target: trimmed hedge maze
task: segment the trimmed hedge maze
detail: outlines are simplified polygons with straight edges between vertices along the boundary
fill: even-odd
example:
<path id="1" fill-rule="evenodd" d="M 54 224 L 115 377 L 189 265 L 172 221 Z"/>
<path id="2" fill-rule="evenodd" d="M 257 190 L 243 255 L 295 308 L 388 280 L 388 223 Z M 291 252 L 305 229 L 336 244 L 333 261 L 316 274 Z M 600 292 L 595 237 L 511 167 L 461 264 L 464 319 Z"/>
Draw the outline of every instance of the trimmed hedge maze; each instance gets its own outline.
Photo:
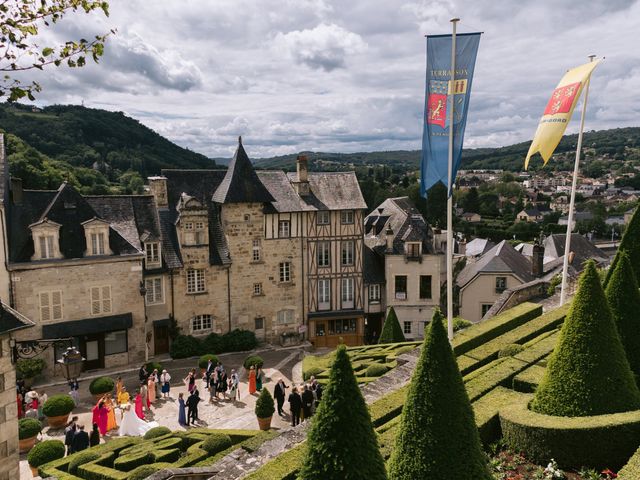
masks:
<path id="1" fill-rule="evenodd" d="M 135 480 L 146 477 L 156 471 L 168 468 L 173 468 L 211 465 L 237 448 L 243 448 L 251 453 L 265 441 L 274 437 L 275 432 L 261 432 L 257 430 L 213 430 L 202 428 L 167 433 L 148 439 L 133 437 L 122 437 L 44 465 L 39 468 L 40 477 L 55 477 L 59 480 Z"/>
<path id="2" fill-rule="evenodd" d="M 547 358 L 555 348 L 559 335 L 559 330 L 569 309 L 568 305 L 543 314 L 540 305 L 525 303 L 495 317 L 456 334 L 453 344 L 457 359 L 472 405 L 482 441 L 487 446 L 505 436 L 517 447 L 520 425 L 528 423 L 534 413 L 527 410 L 526 406 L 545 372 Z M 640 449 L 629 459 L 640 443 L 640 411 L 598 417 L 567 419 L 559 424 L 549 424 L 540 431 L 541 446 L 534 453 L 538 462 L 545 463 L 551 460 L 542 440 L 562 446 L 563 457 L 555 459 L 562 463 L 590 465 L 601 460 L 610 468 L 617 468 L 629 461 L 628 465 L 620 471 L 620 479 L 640 479 Z M 372 421 L 378 434 L 381 451 L 386 461 L 390 458 L 394 443 L 407 388 L 403 387 L 369 405 Z M 247 478 L 251 480 L 294 480 L 304 456 L 305 447 L 303 443 L 268 463 Z M 376 348 L 391 349 L 392 344 L 348 349 L 354 363 L 362 360 L 353 357 L 368 351 L 373 356 L 378 354 L 381 363 L 389 360 Z M 319 367 L 312 374 L 325 370 L 329 356 L 321 357 L 306 357 L 306 371 L 313 367 Z M 611 434 L 611 447 L 598 452 L 591 447 L 593 438 L 608 438 Z M 501 421 L 500 412 L 512 421 Z M 521 345 L 522 349 L 509 346 Z"/>
<path id="3" fill-rule="evenodd" d="M 347 348 L 358 383 L 367 383 L 375 380 L 397 365 L 396 357 L 413 350 L 423 342 L 419 341 L 351 347 Z M 308 380 L 312 375 L 321 383 L 326 383 L 328 379 L 330 366 L 333 360 L 334 352 L 321 356 L 308 355 L 303 360 L 303 379 Z"/>

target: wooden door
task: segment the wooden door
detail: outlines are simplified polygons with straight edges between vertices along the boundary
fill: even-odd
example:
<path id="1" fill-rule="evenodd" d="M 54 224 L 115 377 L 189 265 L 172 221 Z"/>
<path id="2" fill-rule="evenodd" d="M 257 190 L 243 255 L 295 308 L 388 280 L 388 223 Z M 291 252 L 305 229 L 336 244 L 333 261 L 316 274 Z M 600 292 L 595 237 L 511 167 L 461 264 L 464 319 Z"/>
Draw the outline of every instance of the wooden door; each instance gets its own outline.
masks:
<path id="1" fill-rule="evenodd" d="M 104 368 L 104 336 L 103 332 L 98 334 L 92 334 L 81 337 L 80 350 L 85 359 L 84 366 L 84 370 L 92 370 L 102 368 Z"/>
<path id="2" fill-rule="evenodd" d="M 154 355 L 165 354 L 169 352 L 169 326 L 154 326 Z"/>

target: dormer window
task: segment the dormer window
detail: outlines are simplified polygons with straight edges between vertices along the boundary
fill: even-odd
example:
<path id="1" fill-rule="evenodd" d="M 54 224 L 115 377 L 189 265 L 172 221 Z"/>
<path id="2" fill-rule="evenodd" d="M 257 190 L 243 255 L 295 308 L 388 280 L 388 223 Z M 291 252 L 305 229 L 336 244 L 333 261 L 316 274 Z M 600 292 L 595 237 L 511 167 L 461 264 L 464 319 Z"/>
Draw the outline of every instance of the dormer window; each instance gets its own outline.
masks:
<path id="1" fill-rule="evenodd" d="M 144 244 L 145 250 L 145 259 L 147 267 L 152 266 L 156 266 L 160 264 L 160 244 L 157 242 L 149 242 Z"/>
<path id="2" fill-rule="evenodd" d="M 95 218 L 82 223 L 85 231 L 86 243 L 87 244 L 86 255 L 91 256 L 111 255 L 111 251 L 109 247 L 109 224 L 101 219 Z"/>
<path id="3" fill-rule="evenodd" d="M 44 220 L 29 226 L 32 232 L 34 251 L 34 255 L 30 258 L 33 260 L 38 260 L 62 258 L 59 246 L 59 232 L 60 224 L 51 221 L 45 218 Z"/>
<path id="4" fill-rule="evenodd" d="M 406 242 L 405 245 L 405 254 L 408 259 L 421 259 L 421 248 L 422 246 L 420 242 Z"/>

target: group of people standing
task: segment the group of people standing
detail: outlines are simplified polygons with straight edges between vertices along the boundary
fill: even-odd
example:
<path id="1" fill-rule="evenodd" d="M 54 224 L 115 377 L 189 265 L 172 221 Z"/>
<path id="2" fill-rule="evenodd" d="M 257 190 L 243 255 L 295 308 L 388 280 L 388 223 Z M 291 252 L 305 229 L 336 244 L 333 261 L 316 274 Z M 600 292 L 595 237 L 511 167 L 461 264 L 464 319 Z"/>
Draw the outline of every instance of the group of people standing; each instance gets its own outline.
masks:
<path id="1" fill-rule="evenodd" d="M 302 421 L 311 417 L 314 413 L 322 397 L 322 387 L 312 375 L 308 384 L 302 384 L 297 387 L 294 385 L 287 399 L 290 407 L 291 421 L 292 426 L 296 426 Z M 283 407 L 286 396 L 286 389 L 290 388 L 288 387 L 281 378 L 276 384 L 274 388 L 274 397 L 277 403 L 277 411 L 280 416 L 284 416 Z"/>
<path id="2" fill-rule="evenodd" d="M 100 436 L 99 425 L 94 421 L 91 434 L 87 433 L 83 424 L 78 424 L 78 416 L 73 416 L 71 420 L 65 428 L 65 438 L 64 443 L 66 447 L 66 451 L 67 455 L 78 452 L 97 445 L 100 443 Z"/>
<path id="3" fill-rule="evenodd" d="M 257 366 L 251 365 L 248 374 L 248 381 L 249 385 L 248 388 L 251 395 L 262 390 L 263 382 L 265 376 L 261 366 Z"/>
<path id="4" fill-rule="evenodd" d="M 43 406 L 47 399 L 47 395 L 42 389 L 39 393 L 35 390 L 27 390 L 23 380 L 19 380 L 16 382 L 17 392 L 17 404 L 18 418 L 29 418 L 40 419 L 44 418 L 42 411 Z"/>

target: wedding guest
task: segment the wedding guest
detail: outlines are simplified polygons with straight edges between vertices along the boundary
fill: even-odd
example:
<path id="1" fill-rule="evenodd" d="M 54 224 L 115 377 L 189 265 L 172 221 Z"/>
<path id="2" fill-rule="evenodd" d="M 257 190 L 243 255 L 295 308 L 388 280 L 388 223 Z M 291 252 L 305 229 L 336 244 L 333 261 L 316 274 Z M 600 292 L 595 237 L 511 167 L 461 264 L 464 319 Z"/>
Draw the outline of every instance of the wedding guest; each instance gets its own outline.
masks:
<path id="1" fill-rule="evenodd" d="M 92 431 L 89 437 L 89 443 L 91 447 L 98 445 L 100 442 L 100 435 L 99 428 L 98 424 L 94 423 L 93 426 Z"/>
<path id="2" fill-rule="evenodd" d="M 161 389 L 161 393 L 163 398 L 169 398 L 170 386 L 171 375 L 168 373 L 166 369 L 165 368 L 160 376 Z"/>
<path id="3" fill-rule="evenodd" d="M 183 426 L 186 426 L 187 424 L 185 413 L 185 403 L 182 392 L 180 392 L 178 396 L 178 423 Z"/>

